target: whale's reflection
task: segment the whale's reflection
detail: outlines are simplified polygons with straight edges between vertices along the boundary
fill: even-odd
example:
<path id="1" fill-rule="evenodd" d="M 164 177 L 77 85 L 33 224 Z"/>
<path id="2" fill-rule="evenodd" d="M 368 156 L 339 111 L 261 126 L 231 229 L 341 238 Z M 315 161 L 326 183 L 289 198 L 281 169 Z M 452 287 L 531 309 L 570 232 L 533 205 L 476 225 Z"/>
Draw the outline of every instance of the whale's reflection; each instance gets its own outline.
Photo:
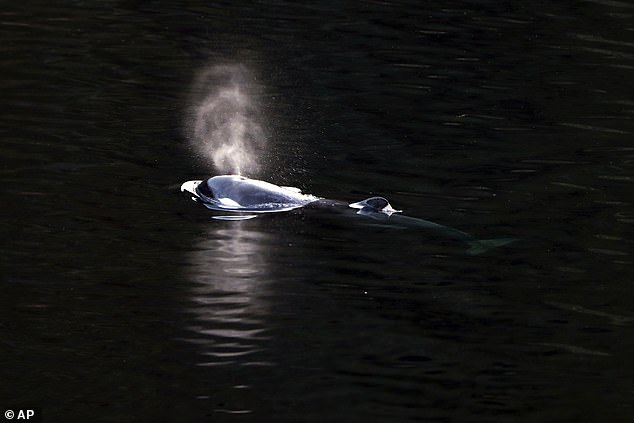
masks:
<path id="1" fill-rule="evenodd" d="M 188 253 L 189 275 L 194 284 L 191 293 L 191 299 L 194 305 L 189 310 L 195 317 L 192 325 L 187 328 L 196 334 L 191 340 L 200 346 L 203 359 L 197 364 L 207 366 L 216 365 L 239 364 L 262 365 L 271 364 L 254 358 L 255 354 L 263 349 L 267 336 L 264 319 L 270 309 L 264 296 L 270 286 L 265 252 L 268 234 L 252 229 L 247 229 L 244 222 L 235 222 L 229 226 L 212 226 L 206 235 L 196 245 L 196 249 Z"/>

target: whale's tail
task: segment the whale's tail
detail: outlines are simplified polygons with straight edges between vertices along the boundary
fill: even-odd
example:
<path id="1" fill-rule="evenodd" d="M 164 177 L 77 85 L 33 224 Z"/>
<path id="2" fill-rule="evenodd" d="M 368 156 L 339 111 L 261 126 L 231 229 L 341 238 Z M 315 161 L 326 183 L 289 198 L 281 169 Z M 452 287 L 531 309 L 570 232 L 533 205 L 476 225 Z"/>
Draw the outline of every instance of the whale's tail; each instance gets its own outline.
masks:
<path id="1" fill-rule="evenodd" d="M 415 218 L 400 214 L 395 214 L 387 215 L 383 213 L 362 213 L 375 219 L 379 219 L 391 224 L 402 227 L 415 228 L 421 230 L 430 230 L 441 235 L 446 238 L 465 243 L 468 247 L 466 253 L 470 255 L 477 255 L 485 253 L 491 249 L 507 245 L 517 240 L 516 238 L 478 239 L 467 233 L 460 230 L 418 218 Z"/>
<path id="2" fill-rule="evenodd" d="M 469 246 L 466 253 L 470 255 L 477 255 L 485 253 L 491 249 L 507 245 L 518 240 L 515 238 L 498 238 L 496 239 L 491 239 L 479 240 L 475 239 L 466 241 Z"/>

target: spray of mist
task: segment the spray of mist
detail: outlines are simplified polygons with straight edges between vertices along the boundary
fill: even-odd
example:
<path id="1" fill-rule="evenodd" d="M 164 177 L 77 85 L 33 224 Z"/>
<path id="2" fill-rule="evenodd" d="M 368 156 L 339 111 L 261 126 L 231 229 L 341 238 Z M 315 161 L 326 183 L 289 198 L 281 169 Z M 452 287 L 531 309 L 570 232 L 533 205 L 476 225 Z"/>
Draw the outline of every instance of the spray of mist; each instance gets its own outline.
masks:
<path id="1" fill-rule="evenodd" d="M 213 65 L 201 72 L 193 85 L 188 130 L 188 137 L 195 150 L 214 165 L 217 172 L 227 174 L 240 174 L 255 176 L 260 172 L 262 164 L 259 159 L 263 154 L 267 141 L 266 135 L 261 124 L 262 116 L 257 102 L 259 95 L 254 76 L 243 65 Z"/>

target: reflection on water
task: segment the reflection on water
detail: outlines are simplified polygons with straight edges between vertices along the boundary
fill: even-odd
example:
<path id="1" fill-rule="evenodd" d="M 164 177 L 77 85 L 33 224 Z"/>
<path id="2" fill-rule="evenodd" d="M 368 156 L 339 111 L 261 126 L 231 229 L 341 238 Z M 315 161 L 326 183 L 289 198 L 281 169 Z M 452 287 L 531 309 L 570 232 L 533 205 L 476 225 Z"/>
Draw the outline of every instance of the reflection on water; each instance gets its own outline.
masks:
<path id="1" fill-rule="evenodd" d="M 252 354 L 262 349 L 262 343 L 267 337 L 263 322 L 269 308 L 265 298 L 268 285 L 265 245 L 268 234 L 248 229 L 243 226 L 244 222 L 236 222 L 230 225 L 211 226 L 205 237 L 199 241 L 188 256 L 189 268 L 189 276 L 196 285 L 191 291 L 192 307 L 189 311 L 195 316 L 194 322 L 188 329 L 196 334 L 190 341 L 199 345 L 205 360 L 197 364 L 205 366 L 235 364 L 267 364 L 262 362 L 254 363 L 250 358 Z"/>

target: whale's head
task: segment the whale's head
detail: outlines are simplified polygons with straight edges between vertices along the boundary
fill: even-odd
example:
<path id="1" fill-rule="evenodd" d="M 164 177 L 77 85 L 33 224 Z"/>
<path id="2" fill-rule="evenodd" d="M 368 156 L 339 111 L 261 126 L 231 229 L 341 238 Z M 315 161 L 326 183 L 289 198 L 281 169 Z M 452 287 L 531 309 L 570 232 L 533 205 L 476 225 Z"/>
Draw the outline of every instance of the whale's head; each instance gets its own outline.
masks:
<path id="1" fill-rule="evenodd" d="M 252 189 L 248 183 L 249 179 L 238 175 L 222 175 L 220 176 L 210 177 L 203 180 L 192 180 L 186 182 L 181 185 L 181 192 L 188 192 L 194 196 L 193 199 L 206 204 L 216 203 L 222 199 L 230 200 L 232 195 L 237 196 Z"/>
<path id="2" fill-rule="evenodd" d="M 210 184 L 206 182 L 209 180 L 204 180 L 196 187 L 196 191 L 200 197 L 211 200 L 215 198 L 214 192 Z"/>
<path id="3" fill-rule="evenodd" d="M 300 189 L 280 186 L 263 181 L 252 179 L 238 175 L 218 175 L 202 180 L 187 181 L 181 185 L 181 191 L 186 191 L 193 195 L 194 200 L 200 202 L 208 208 L 213 210 L 222 211 L 262 213 L 268 213 L 286 211 L 301 207 L 319 198 L 301 193 Z"/>
<path id="4" fill-rule="evenodd" d="M 388 216 L 388 217 L 395 213 L 402 212 L 399 210 L 395 210 L 388 201 L 388 200 L 382 197 L 372 197 L 362 201 L 350 204 L 349 203 L 349 207 L 356 209 L 358 209 L 358 214 L 367 215 L 372 215 L 377 213 L 381 213 Z"/>
<path id="5" fill-rule="evenodd" d="M 238 175 L 221 175 L 223 176 L 210 177 L 203 180 L 193 180 L 185 182 L 181 186 L 181 193 L 186 191 L 196 196 L 199 200 L 209 202 L 219 198 L 218 194 L 222 194 L 229 189 L 236 186 L 246 186 L 246 184 L 239 184 L 242 182 L 249 181 L 249 179 Z"/>

